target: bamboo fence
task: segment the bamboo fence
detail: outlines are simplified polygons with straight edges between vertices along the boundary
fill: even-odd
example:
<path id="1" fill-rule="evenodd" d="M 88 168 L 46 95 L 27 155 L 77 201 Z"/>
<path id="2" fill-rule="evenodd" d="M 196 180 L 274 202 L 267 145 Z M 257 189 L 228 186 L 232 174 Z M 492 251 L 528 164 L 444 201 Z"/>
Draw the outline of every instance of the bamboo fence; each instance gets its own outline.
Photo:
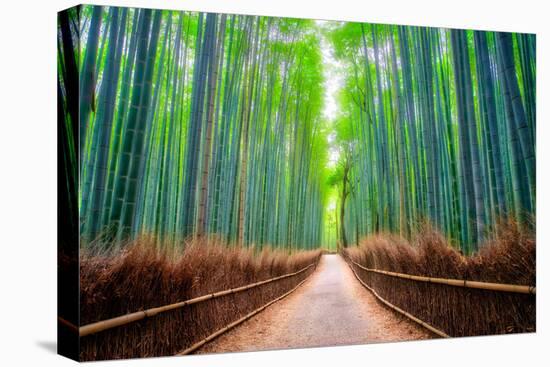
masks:
<path id="1" fill-rule="evenodd" d="M 80 338 L 81 337 L 97 333 L 147 318 L 153 317 L 161 313 L 181 308 L 190 305 L 231 294 L 237 293 L 266 284 L 290 277 L 297 275 L 316 265 L 315 262 L 295 272 L 283 275 L 262 281 L 231 289 L 217 292 L 201 296 L 191 299 L 171 304 L 140 311 L 92 323 L 82 326 L 78 330 Z M 267 304 L 264 308 L 279 299 Z"/>
<path id="2" fill-rule="evenodd" d="M 369 268 L 366 267 L 350 259 L 353 264 L 366 271 L 369 272 L 381 274 L 388 276 L 421 282 L 441 284 L 465 288 L 481 289 L 495 291 L 536 295 L 536 287 L 524 285 L 506 284 L 485 282 L 466 280 L 439 278 L 420 276 L 394 272 Z"/>
<path id="3" fill-rule="evenodd" d="M 306 278 L 299 283 L 293 288 L 289 291 L 277 298 L 273 300 L 253 311 L 239 319 L 231 323 L 225 327 L 217 331 L 200 341 L 194 344 L 188 348 L 183 351 L 176 354 L 177 355 L 186 355 L 191 353 L 195 351 L 201 347 L 205 344 L 214 339 L 238 325 L 252 317 L 271 305 L 276 302 L 284 298 L 293 292 L 309 278 Z"/>
<path id="4" fill-rule="evenodd" d="M 71 332 L 78 333 L 78 327 L 72 323 L 63 318 L 58 316 L 58 323 L 62 325 L 69 329 Z"/>
<path id="5" fill-rule="evenodd" d="M 371 291 L 376 298 L 386 305 L 392 309 L 408 318 L 422 326 L 435 334 L 444 338 L 449 338 L 450 336 L 444 332 L 436 328 L 422 320 L 418 318 L 398 307 L 394 305 L 385 299 L 380 296 L 375 290 L 364 282 L 358 275 L 352 265 L 348 263 L 351 269 L 355 276 L 362 285 L 370 291 Z M 358 264 L 351 260 L 350 260 L 354 264 Z"/>

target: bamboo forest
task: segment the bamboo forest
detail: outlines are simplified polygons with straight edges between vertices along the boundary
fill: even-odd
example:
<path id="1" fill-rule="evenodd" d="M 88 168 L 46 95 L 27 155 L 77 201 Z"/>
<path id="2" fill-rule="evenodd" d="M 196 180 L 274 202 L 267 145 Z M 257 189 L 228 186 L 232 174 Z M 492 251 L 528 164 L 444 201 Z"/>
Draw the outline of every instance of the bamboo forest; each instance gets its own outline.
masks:
<path id="1" fill-rule="evenodd" d="M 344 247 L 371 232 L 389 231 L 407 235 L 418 220 L 426 218 L 467 251 L 475 250 L 492 224 L 505 214 L 525 219 L 535 211 L 535 44 L 533 35 L 243 16 L 94 7 L 83 7 L 81 29 L 69 28 L 83 36 L 77 66 L 67 53 L 60 57 L 61 68 L 76 67 L 80 70 L 80 189 L 79 200 L 81 233 L 91 240 L 108 227 L 121 237 L 149 233 L 173 239 L 212 233 L 238 244 L 312 248 L 337 237 Z M 341 80 L 336 98 L 338 112 L 333 116 L 324 115 L 324 85 L 336 73 Z M 333 48 L 333 70 L 326 70 L 322 46 Z M 326 211 L 330 204 L 339 211 Z"/>
<path id="2" fill-rule="evenodd" d="M 82 5 L 58 14 L 58 96 L 62 190 L 74 215 L 61 219 L 87 256 L 130 248 L 136 241 L 156 251 L 198 251 L 196 244 L 212 242 L 252 258 L 262 253 L 290 259 L 286 269 L 270 270 L 273 277 L 296 270 L 324 254 L 339 252 L 348 263 L 366 261 L 372 240 L 392 245 L 385 253 L 401 258 L 430 238 L 446 244 L 449 259 L 485 259 L 483 249 L 514 232 L 519 243 L 534 245 L 536 198 L 536 38 L 531 34 L 208 13 Z M 129 351 L 134 345 L 101 357 L 175 353 L 173 349 Z M 81 282 L 91 282 L 99 270 L 81 256 Z M 131 306 L 121 307 L 86 319 L 92 321 L 133 311 Z M 85 359 L 99 358 L 97 338 L 82 351 Z M 453 335 L 502 332 L 490 327 L 482 331 L 457 329 Z M 393 256 L 379 255 L 372 264 L 381 266 Z M 436 318 L 431 321 L 445 330 L 456 330 Z M 530 330 L 528 321 L 512 330 Z M 89 306 L 99 298 L 89 295 Z M 400 246 L 410 242 L 412 250 Z M 481 274 L 475 269 L 466 274 Z"/>

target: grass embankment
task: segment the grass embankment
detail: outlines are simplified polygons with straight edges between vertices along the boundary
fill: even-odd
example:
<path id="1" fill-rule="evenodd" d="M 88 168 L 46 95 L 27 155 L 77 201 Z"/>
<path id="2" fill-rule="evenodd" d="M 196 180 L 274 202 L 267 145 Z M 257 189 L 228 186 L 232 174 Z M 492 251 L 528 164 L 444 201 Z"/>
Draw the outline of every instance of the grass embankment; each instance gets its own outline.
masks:
<path id="1" fill-rule="evenodd" d="M 500 225 L 497 232 L 481 246 L 481 250 L 472 256 L 465 256 L 451 246 L 441 234 L 425 225 L 411 241 L 389 234 L 382 234 L 366 238 L 360 242 L 360 247 L 344 249 L 343 255 L 368 268 L 432 277 L 534 286 L 536 281 L 536 241 L 534 232 L 519 229 L 515 223 L 509 222 Z M 536 299 L 534 295 L 510 293 L 476 289 L 468 289 L 446 285 L 418 282 L 365 271 L 355 266 L 358 276 L 378 293 L 381 297 L 451 336 L 467 336 L 527 332 L 534 332 L 536 325 Z"/>
<path id="2" fill-rule="evenodd" d="M 83 325 L 137 311 L 190 299 L 195 297 L 245 285 L 297 271 L 319 260 L 321 251 L 298 252 L 289 255 L 287 251 L 265 249 L 261 251 L 232 247 L 226 247 L 213 241 L 196 240 L 186 244 L 183 251 L 158 251 L 152 242 L 142 239 L 118 253 L 102 254 L 83 252 L 80 259 L 81 313 L 80 323 Z M 94 360 L 173 355 L 288 291 L 314 271 L 313 267 L 303 273 L 242 292 L 187 306 L 126 325 L 81 338 L 81 360 Z"/>

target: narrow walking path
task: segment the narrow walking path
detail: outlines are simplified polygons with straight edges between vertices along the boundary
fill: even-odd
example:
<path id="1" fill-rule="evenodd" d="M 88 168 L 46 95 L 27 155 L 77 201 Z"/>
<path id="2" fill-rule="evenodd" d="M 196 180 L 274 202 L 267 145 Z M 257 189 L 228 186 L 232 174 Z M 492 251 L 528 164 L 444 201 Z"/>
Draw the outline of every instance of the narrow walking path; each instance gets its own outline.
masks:
<path id="1" fill-rule="evenodd" d="M 324 255 L 315 273 L 297 290 L 286 298 L 276 303 L 258 315 L 203 347 L 197 353 L 208 353 L 261 350 L 359 344 L 393 341 L 414 340 L 432 338 L 431 334 L 419 326 L 397 314 L 380 304 L 370 292 L 361 286 L 343 259 L 338 255 Z"/>

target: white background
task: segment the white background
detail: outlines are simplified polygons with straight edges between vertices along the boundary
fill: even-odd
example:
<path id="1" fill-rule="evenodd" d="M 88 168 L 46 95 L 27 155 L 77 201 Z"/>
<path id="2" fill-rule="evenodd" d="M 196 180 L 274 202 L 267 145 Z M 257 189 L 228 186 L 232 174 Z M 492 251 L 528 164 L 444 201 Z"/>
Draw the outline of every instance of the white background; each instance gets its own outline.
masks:
<path id="1" fill-rule="evenodd" d="M 10 0 L 2 2 L 0 15 L 0 296 L 0 366 L 64 366 L 74 363 L 55 354 L 56 320 L 56 12 L 77 3 L 63 0 L 28 2 Z M 543 348 L 543 339 L 550 345 L 547 302 L 549 218 L 548 181 L 549 137 L 549 21 L 545 1 L 514 1 L 454 0 L 450 1 L 342 0 L 199 0 L 179 1 L 113 0 L 96 2 L 105 5 L 118 5 L 326 19 L 530 32 L 537 32 L 537 96 L 538 227 L 537 334 L 399 343 L 359 346 L 153 359 L 98 363 L 93 365 L 177 366 L 274 366 L 347 365 L 351 366 L 380 365 L 464 366 L 483 365 L 526 366 L 543 364 L 544 354 L 547 362 L 550 358 Z"/>

